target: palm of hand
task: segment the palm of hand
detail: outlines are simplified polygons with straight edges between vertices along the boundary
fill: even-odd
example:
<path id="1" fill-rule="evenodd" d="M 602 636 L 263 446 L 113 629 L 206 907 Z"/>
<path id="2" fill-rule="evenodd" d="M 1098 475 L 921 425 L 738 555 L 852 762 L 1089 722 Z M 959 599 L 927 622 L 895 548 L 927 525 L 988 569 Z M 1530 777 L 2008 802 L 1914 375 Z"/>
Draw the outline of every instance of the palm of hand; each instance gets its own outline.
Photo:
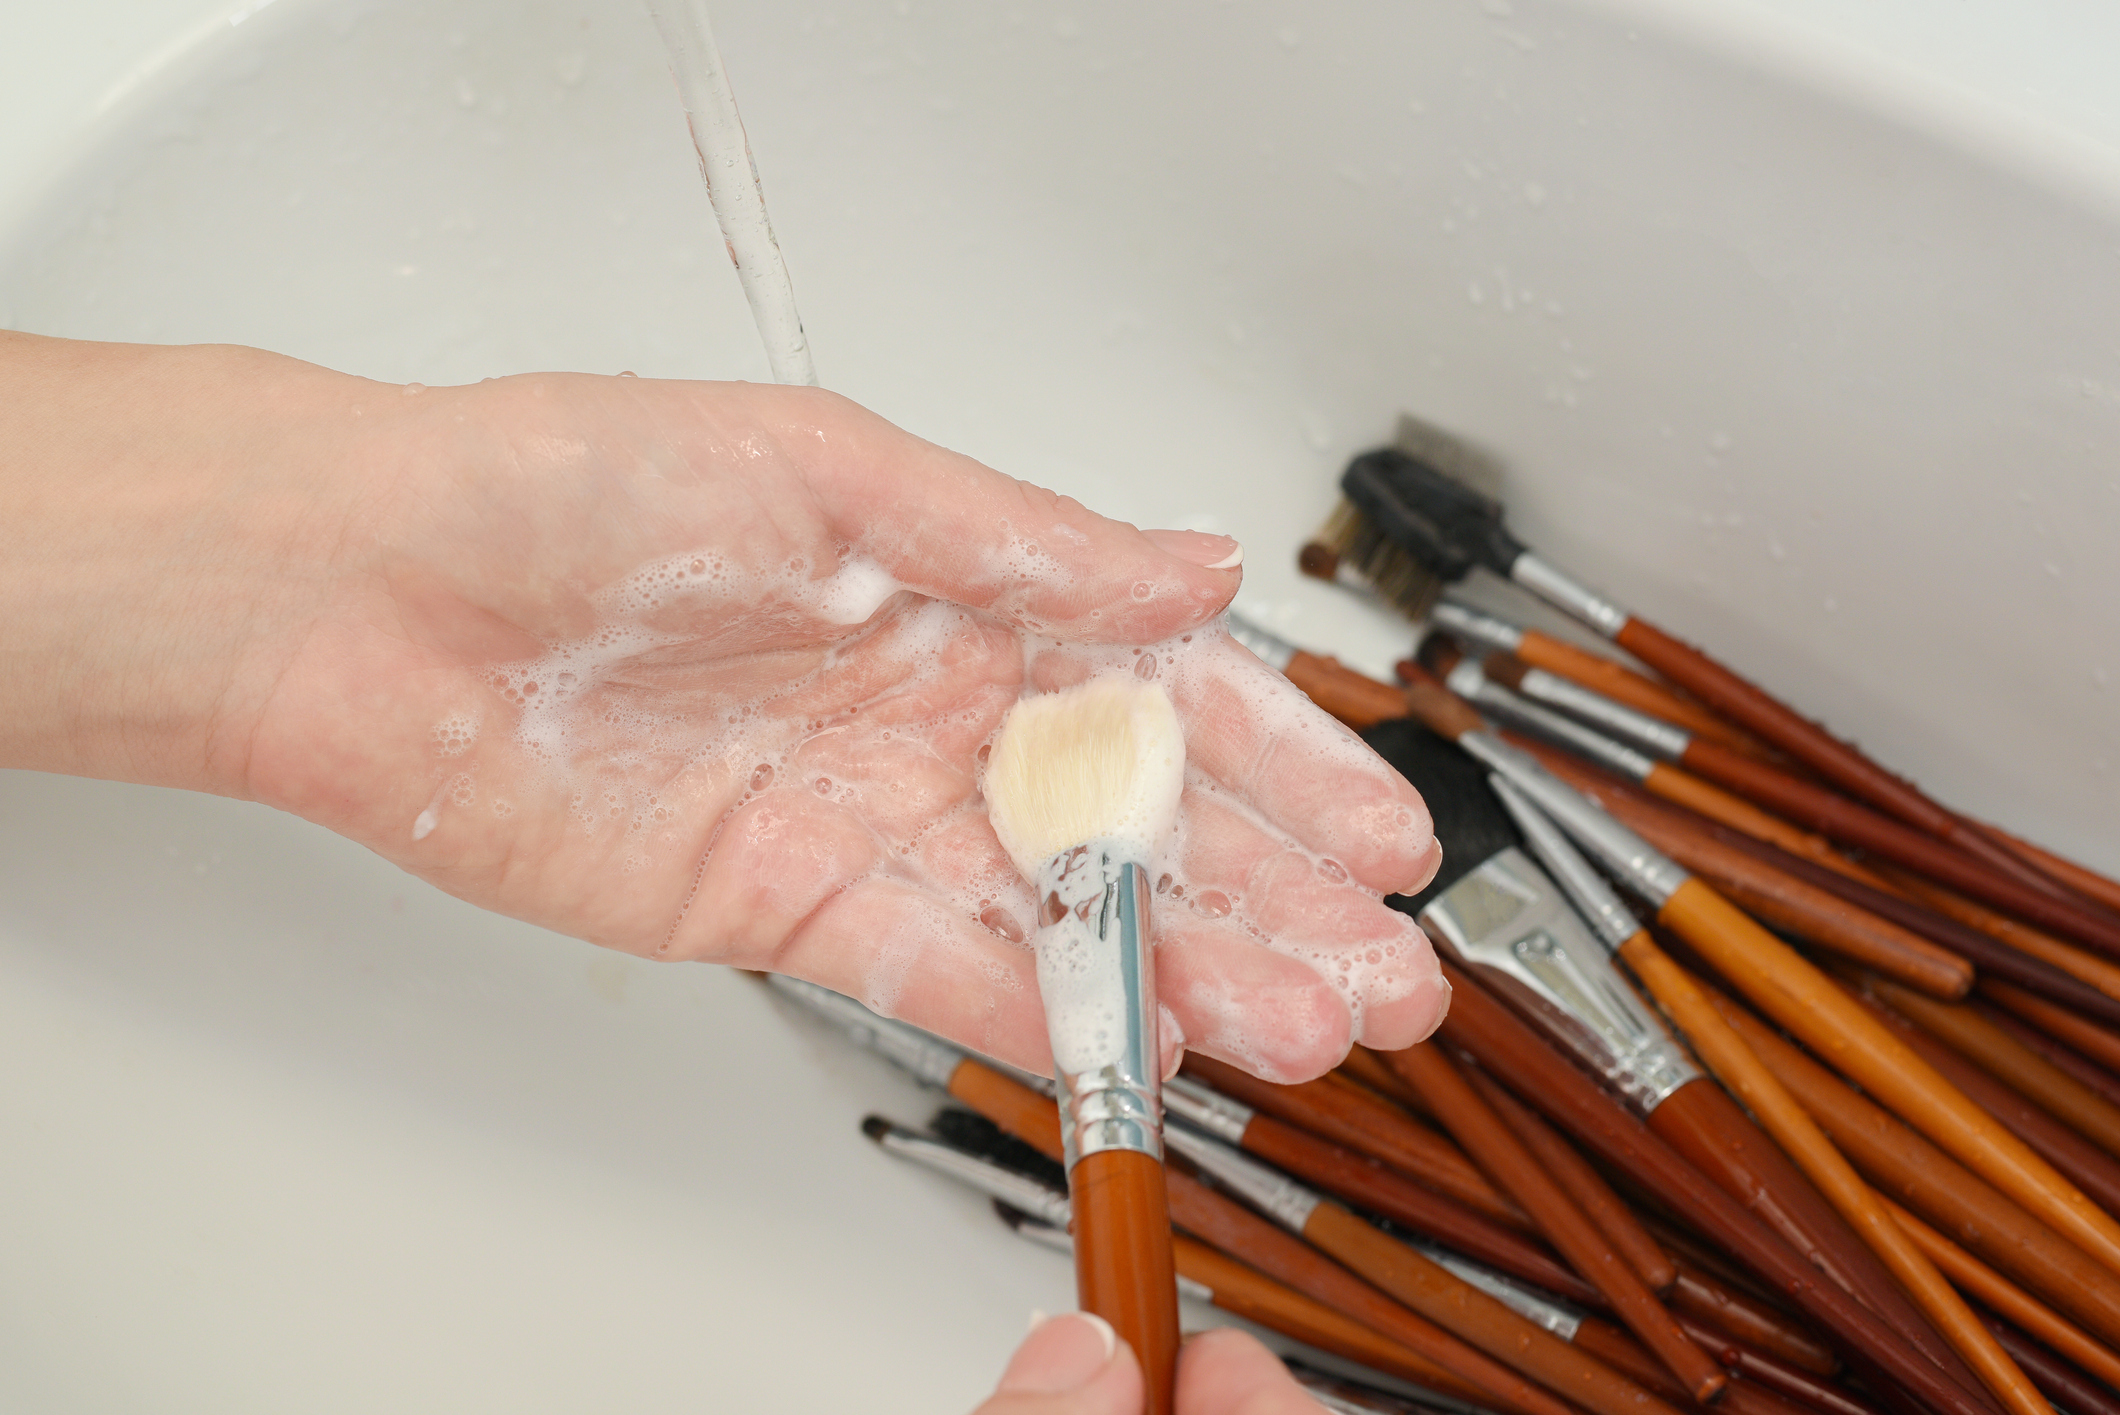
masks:
<path id="1" fill-rule="evenodd" d="M 1432 873 L 1436 850 L 1417 795 L 1208 622 L 1235 588 L 1234 574 L 1197 569 L 1136 532 L 911 438 L 838 399 L 804 391 L 568 377 L 435 391 L 391 419 L 389 468 L 319 594 L 321 607 L 251 672 L 257 702 L 245 757 L 250 793 L 328 824 L 468 900 L 631 952 L 793 972 L 1029 1068 L 1047 1062 L 1032 954 L 1022 941 L 1032 901 L 988 826 L 979 793 L 979 752 L 1028 681 L 1044 688 L 1140 660 L 1129 646 L 1171 640 L 1141 671 L 1162 672 L 1186 725 L 1191 776 L 1156 922 L 1159 990 L 1190 1044 L 1272 1075 L 1314 1075 L 1356 1037 L 1399 1046 L 1431 1028 L 1445 997 L 1420 934 L 1374 899 Z"/>

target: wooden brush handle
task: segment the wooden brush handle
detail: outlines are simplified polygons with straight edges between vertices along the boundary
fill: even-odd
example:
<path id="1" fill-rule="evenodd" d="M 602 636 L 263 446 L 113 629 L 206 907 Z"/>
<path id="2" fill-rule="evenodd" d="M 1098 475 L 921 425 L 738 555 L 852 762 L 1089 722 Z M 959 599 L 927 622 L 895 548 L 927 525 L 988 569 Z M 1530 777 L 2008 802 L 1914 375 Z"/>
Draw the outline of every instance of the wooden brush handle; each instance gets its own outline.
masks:
<path id="1" fill-rule="evenodd" d="M 1684 1322 L 1704 1348 L 1713 1351 L 1724 1366 L 1742 1379 L 1732 1380 L 1716 1403 L 1716 1409 L 1735 1415 L 1881 1415 L 1878 1411 L 1831 1381 L 1731 1342 L 1725 1336 Z M 1665 1394 L 1678 1394 L 1667 1372 L 1661 1384 L 1651 1378 L 1661 1370 L 1647 1350 L 1621 1330 L 1599 1319 L 1589 1318 L 1578 1330 L 1573 1343 L 1631 1378 Z"/>
<path id="2" fill-rule="evenodd" d="M 1534 1241 L 1487 1218 L 1471 1208 L 1410 1181 L 1395 1170 L 1266 1115 L 1255 1114 L 1244 1131 L 1241 1147 L 1318 1189 L 1453 1248 L 1471 1257 L 1572 1301 L 1599 1303 L 1601 1295 Z"/>
<path id="3" fill-rule="evenodd" d="M 1329 1078 L 1295 1085 L 1277 1085 L 1259 1080 L 1225 1063 L 1188 1053 L 1184 1069 L 1217 1090 L 1257 1110 L 1389 1165 L 1404 1175 L 1519 1231 L 1533 1231 L 1529 1218 L 1513 1201 L 1502 1195 L 1457 1147 L 1385 1102 L 1354 1087 L 1333 1084 Z"/>
<path id="4" fill-rule="evenodd" d="M 1168 1173 L 1167 1186 L 1173 1223 L 1212 1247 L 1412 1349 L 1480 1392 L 1474 1403 L 1497 1405 L 1515 1415 L 1577 1415 L 1543 1388 L 1396 1301 L 1302 1240 L 1183 1174 Z"/>
<path id="5" fill-rule="evenodd" d="M 2046 999 L 1998 979 L 1988 978 L 1979 983 L 1979 991 L 1983 999 L 1997 1005 L 2110 1072 L 2120 1072 L 2120 1036 Z"/>
<path id="6" fill-rule="evenodd" d="M 1479 1402 L 1491 1399 L 1487 1392 L 1457 1377 L 1418 1352 L 1363 1325 L 1326 1304 L 1271 1279 L 1202 1242 L 1182 1235 L 1173 1235 L 1172 1248 L 1178 1275 L 1208 1289 L 1214 1306 L 1266 1328 L 1391 1375 L 1466 1401 Z"/>
<path id="7" fill-rule="evenodd" d="M 1282 672 L 1287 678 L 1312 699 L 1316 705 L 1351 728 L 1359 730 L 1409 715 L 1403 690 L 1343 666 L 1335 659 L 1298 649 Z"/>
<path id="8" fill-rule="evenodd" d="M 1954 821 L 1950 813 L 1906 781 L 1884 770 L 1861 753 L 1696 649 L 1639 618 L 1630 618 L 1614 637 L 1616 643 L 1726 717 L 1810 767 L 1845 790 L 1932 835 L 1943 835 Z"/>
<path id="9" fill-rule="evenodd" d="M 1889 888 L 1958 923 L 2068 974 L 2120 1004 L 2120 966 L 2032 927 L 1902 868 L 1883 864 L 1875 871 Z"/>
<path id="10" fill-rule="evenodd" d="M 2064 885 L 2108 909 L 2120 912 L 2120 882 L 2083 866 L 1992 825 L 1967 820 L 1968 827 L 1981 831 Z"/>
<path id="11" fill-rule="evenodd" d="M 958 1065 L 945 1088 L 950 1096 L 1057 1162 L 1065 1162 L 1058 1112 L 1054 1099 L 1038 1093 L 998 1071 L 979 1062 L 967 1059 Z"/>
<path id="12" fill-rule="evenodd" d="M 1832 1376 L 1841 1366 L 1831 1347 L 1800 1328 L 1777 1311 L 1724 1285 L 1721 1281 L 1702 1272 L 1682 1266 L 1666 1300 L 1673 1313 L 1691 1332 L 1703 1326 L 1716 1334 L 1712 1341 L 1695 1337 L 1727 1366 L 1718 1349 L 1734 1342 L 1796 1368 L 1821 1376 Z"/>
<path id="13" fill-rule="evenodd" d="M 1612 1310 L 1679 1380 L 1693 1400 L 1710 1401 L 1727 1382 L 1727 1374 L 1685 1336 L 1674 1319 L 1576 1202 L 1442 1050 L 1430 1042 L 1391 1054 L 1390 1063 L 1401 1077 L 1427 1101 L 1460 1144 L 1532 1214 L 1549 1240 L 1576 1271 L 1600 1288 Z"/>
<path id="14" fill-rule="evenodd" d="M 2083 1375 L 2079 1369 L 2065 1362 L 2009 1324 L 1985 1312 L 1982 1321 L 2009 1353 L 2051 1399 L 2055 1409 L 2086 1415 L 2120 1415 L 2120 1402 L 2109 1388 Z"/>
<path id="15" fill-rule="evenodd" d="M 2024 1143 L 1948 1083 L 1820 971 L 1699 880 L 1690 878 L 1661 905 L 1657 917 L 1775 1020 L 1824 1055 L 1873 1096 L 2023 1206 L 2120 1275 L 2120 1223 L 2096 1207 Z"/>
<path id="16" fill-rule="evenodd" d="M 1536 629 L 1525 629 L 1514 654 L 1527 665 L 1547 671 L 1635 709 L 1749 755 L 1768 755 L 1756 738 L 1729 723 L 1702 704 L 1598 654 L 1591 653 Z"/>
<path id="17" fill-rule="evenodd" d="M 1869 979 L 1867 984 L 1885 1004 L 1905 1015 L 1914 1024 L 2065 1123 L 2071 1131 L 2102 1149 L 2107 1156 L 2120 1156 L 2120 1109 L 2016 1040 L 1971 1007 L 1947 1004 L 1914 994 L 1883 979 Z"/>
<path id="18" fill-rule="evenodd" d="M 1615 1251 L 1651 1292 L 1666 1297 L 1679 1281 L 1679 1267 L 1651 1237 L 1605 1180 L 1560 1134 L 1478 1069 L 1466 1068 L 1464 1076 L 1499 1119 L 1575 1203 Z"/>
<path id="19" fill-rule="evenodd" d="M 1727 1194 L 1703 1176 L 1460 969 L 1446 962 L 1441 967 L 1454 992 L 1440 1035 L 1473 1054 L 1487 1070 L 1612 1165 L 1659 1198 L 1684 1221 L 1712 1238 L 1771 1289 L 1794 1300 L 1839 1342 L 1864 1371 L 1896 1382 L 1936 1411 L 1986 1415 L 1990 1404 L 1964 1388 L 1840 1287 L 1829 1282 Z"/>
<path id="20" fill-rule="evenodd" d="M 2107 1342 L 2120 1342 L 2120 1286 L 2108 1269 L 1879 1107 L 1837 1079 L 1828 1070 L 1737 1004 L 1711 991 L 1709 1000 L 1837 1145 L 1878 1190 L 1965 1242 L 1976 1253 L 2071 1315 Z"/>
<path id="21" fill-rule="evenodd" d="M 1319 1204 L 1306 1226 L 1303 1236 L 1393 1297 L 1595 1415 L 1677 1415 L 1666 1402 L 1514 1312 L 1343 1208 L 1328 1202 Z"/>
<path id="22" fill-rule="evenodd" d="M 2120 921 L 2096 906 L 2045 892 L 1941 840 L 1814 784 L 1785 774 L 1711 743 L 1695 742 L 1682 757 L 1684 766 L 1798 824 L 1848 846 L 1865 850 L 2108 955 L 2120 958 Z"/>
<path id="23" fill-rule="evenodd" d="M 1145 1379 L 1147 1415 L 1171 1415 L 1175 1407 L 1175 1369 L 1180 1333 L 1164 1167 L 1158 1159 L 1132 1150 L 1107 1150 L 1082 1157 L 1068 1173 L 1078 1297 L 1081 1308 L 1105 1319 L 1133 1349 Z"/>
<path id="24" fill-rule="evenodd" d="M 1894 1274 L 1958 1353 L 2013 1415 L 2053 1415 L 2043 1398 L 1956 1292 L 1897 1224 L 1855 1170 L 1780 1081 L 1715 1010 L 1697 984 L 1651 941 L 1646 932 L 1637 932 L 1618 952 L 1685 1034 L 1705 1063 L 1753 1114 Z"/>
<path id="25" fill-rule="evenodd" d="M 1871 1007 L 1881 1020 L 1952 1083 L 2015 1132 L 2109 1213 L 2120 1211 L 2120 1162 L 2044 1109 L 1939 1038 L 1922 1029 L 1880 995 L 1874 978 L 1859 982 L 1858 1000 Z M 2041 1065 L 2057 1071 L 2044 1059 L 1975 1013 L 1977 1019 Z M 2073 1085 L 2082 1085 L 2060 1072 Z"/>
<path id="26" fill-rule="evenodd" d="M 1884 1201 L 1889 1212 L 1946 1276 L 1971 1297 L 2053 1348 L 2056 1352 L 2110 1386 L 2120 1389 L 2120 1357 L 2076 1326 L 1887 1197 Z"/>
<path id="27" fill-rule="evenodd" d="M 1958 1368 L 1956 1356 L 1851 1228 L 1717 1084 L 1703 1076 L 1668 1096 L 1646 1120 L 1650 1129 L 1771 1228 L 1842 1289 L 1853 1294 L 1894 1329 L 1900 1339 L 1946 1369 Z"/>
<path id="28" fill-rule="evenodd" d="M 1347 1056 L 1333 1074 L 1344 1078 L 1379 1095 L 1395 1104 L 1405 1107 L 1415 1114 L 1429 1119 L 1423 1101 L 1393 1073 L 1379 1054 L 1357 1043 L 1351 1047 Z"/>
<path id="29" fill-rule="evenodd" d="M 1649 807 L 1614 792 L 1601 801 L 1609 812 L 1689 871 L 1708 879 L 1718 891 L 1761 921 L 1931 995 L 1948 1000 L 1962 999 L 1973 987 L 1974 967 L 1961 957 L 1904 928 L 1721 841 L 1667 808 Z"/>

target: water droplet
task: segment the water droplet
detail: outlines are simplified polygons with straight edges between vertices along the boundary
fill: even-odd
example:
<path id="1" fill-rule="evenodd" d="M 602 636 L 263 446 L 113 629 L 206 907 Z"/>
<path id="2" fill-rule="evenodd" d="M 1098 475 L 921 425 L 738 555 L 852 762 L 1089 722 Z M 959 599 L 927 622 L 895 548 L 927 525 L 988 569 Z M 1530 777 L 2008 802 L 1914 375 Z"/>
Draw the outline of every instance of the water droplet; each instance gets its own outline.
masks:
<path id="1" fill-rule="evenodd" d="M 814 783 L 814 790 L 821 795 L 828 795 L 832 788 L 832 781 L 827 777 L 818 777 Z"/>
<path id="2" fill-rule="evenodd" d="M 414 396 L 426 391 L 426 385 L 416 382 L 410 382 L 403 386 L 402 392 L 407 396 Z"/>
<path id="3" fill-rule="evenodd" d="M 991 754 L 991 744 L 981 745 L 976 754 L 976 759 L 982 765 L 988 762 Z"/>
<path id="4" fill-rule="evenodd" d="M 1137 602 L 1145 602 L 1152 598 L 1154 591 L 1153 587 L 1149 582 L 1140 581 L 1134 583 L 1131 588 L 1131 597 Z"/>
<path id="5" fill-rule="evenodd" d="M 750 776 L 750 789 L 755 792 L 764 790 L 770 785 L 774 777 L 774 770 L 770 764 L 760 764 Z"/>
<path id="6" fill-rule="evenodd" d="M 1218 890 L 1208 890 L 1197 895 L 1194 900 L 1194 907 L 1200 912 L 1210 918 L 1225 918 L 1232 910 L 1232 902 L 1226 894 Z"/>
<path id="7" fill-rule="evenodd" d="M 1316 870 L 1321 877 L 1335 884 L 1345 883 L 1349 877 L 1348 871 L 1342 864 L 1330 858 L 1323 858 L 1317 863 Z"/>
<path id="8" fill-rule="evenodd" d="M 1025 935 L 1011 912 L 997 905 L 982 909 L 978 916 L 979 922 L 991 931 L 1013 943 L 1023 943 Z"/>
<path id="9" fill-rule="evenodd" d="M 1137 677 L 1144 680 L 1152 680 L 1157 674 L 1157 664 L 1153 655 L 1144 654 L 1136 661 L 1134 671 Z"/>
<path id="10" fill-rule="evenodd" d="M 1164 873 L 1159 878 L 1155 887 L 1155 893 L 1161 895 L 1169 893 L 1173 885 L 1173 879 L 1170 874 Z"/>

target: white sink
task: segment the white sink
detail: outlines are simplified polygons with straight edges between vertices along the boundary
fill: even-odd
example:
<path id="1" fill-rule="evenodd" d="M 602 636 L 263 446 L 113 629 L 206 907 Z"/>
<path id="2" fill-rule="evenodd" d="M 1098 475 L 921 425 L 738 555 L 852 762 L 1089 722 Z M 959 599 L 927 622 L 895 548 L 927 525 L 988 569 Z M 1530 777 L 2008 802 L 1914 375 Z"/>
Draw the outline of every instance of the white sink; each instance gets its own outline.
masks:
<path id="1" fill-rule="evenodd" d="M 1501 457 L 1518 529 L 1557 559 L 1750 671 L 1950 801 L 2113 869 L 2120 718 L 2120 168 L 2107 115 L 2054 99 L 2083 58 L 2058 4 L 1983 92 L 1979 44 L 1878 57 L 1901 5 L 1846 6 L 1839 33 L 1773 27 L 1753 7 L 1499 3 L 1005 7 L 728 1 L 714 11 L 825 381 L 917 431 L 1132 520 L 1230 531 L 1249 545 L 1247 603 L 1286 633 L 1381 672 L 1405 631 L 1292 572 L 1292 548 L 1330 506 L 1338 467 L 1410 407 Z M 637 962 L 470 910 L 322 831 L 249 805 L 18 773 L 0 776 L 0 1203 L 0 1408 L 25 1411 L 966 1409 L 987 1387 L 1031 1308 L 1069 1305 L 1066 1265 L 1007 1236 L 976 1202 L 895 1165 L 857 1135 L 869 1107 L 919 1121 L 932 1103 L 728 974 Z M 86 338 L 253 343 L 382 379 L 443 383 L 541 367 L 762 379 L 765 364 L 710 222 L 652 27 L 632 0 L 282 0 L 267 7 L 132 0 L 0 17 L 11 95 L 0 102 L 0 324 Z M 2062 85 L 2012 107 L 2023 73 Z"/>

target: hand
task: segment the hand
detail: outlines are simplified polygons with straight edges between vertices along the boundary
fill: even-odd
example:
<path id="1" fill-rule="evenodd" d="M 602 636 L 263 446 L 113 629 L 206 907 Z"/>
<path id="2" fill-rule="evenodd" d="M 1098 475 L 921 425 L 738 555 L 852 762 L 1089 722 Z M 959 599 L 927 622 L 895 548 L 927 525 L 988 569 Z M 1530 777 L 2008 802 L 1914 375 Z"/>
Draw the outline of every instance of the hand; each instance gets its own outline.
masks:
<path id="1" fill-rule="evenodd" d="M 815 390 L 546 374 L 415 392 L 248 351 L 80 345 L 10 336 L 0 346 L 10 397 L 0 433 L 29 451 L 1 506 L 0 626 L 8 631 L 0 762 L 180 785 L 262 800 L 327 825 L 469 901 L 632 953 L 792 972 L 1032 1070 L 1048 1061 L 1026 931 L 1032 901 L 987 826 L 978 792 L 978 752 L 1027 681 L 1048 687 L 1109 666 L 1140 666 L 1131 646 L 1154 644 L 1188 736 L 1189 783 L 1154 927 L 1168 1034 L 1277 1080 L 1317 1075 L 1357 1040 L 1398 1048 L 1431 1030 L 1448 996 L 1423 938 L 1376 896 L 1424 883 L 1440 858 L 1418 794 L 1214 624 L 1240 580 L 1225 537 L 1138 531 L 914 438 L 840 398 Z"/>
<path id="2" fill-rule="evenodd" d="M 1039 1323 L 1019 1346 L 992 1395 L 973 1415 L 1139 1415 L 1144 1405 L 1141 1377 L 1131 1349 L 1117 1342 L 1109 1326 L 1093 1316 L 1072 1312 Z M 1319 1415 L 1320 1407 L 1290 1376 L 1284 1366 L 1257 1339 L 1232 1329 L 1218 1329 L 1190 1338 L 1180 1351 L 1174 1415 Z"/>

